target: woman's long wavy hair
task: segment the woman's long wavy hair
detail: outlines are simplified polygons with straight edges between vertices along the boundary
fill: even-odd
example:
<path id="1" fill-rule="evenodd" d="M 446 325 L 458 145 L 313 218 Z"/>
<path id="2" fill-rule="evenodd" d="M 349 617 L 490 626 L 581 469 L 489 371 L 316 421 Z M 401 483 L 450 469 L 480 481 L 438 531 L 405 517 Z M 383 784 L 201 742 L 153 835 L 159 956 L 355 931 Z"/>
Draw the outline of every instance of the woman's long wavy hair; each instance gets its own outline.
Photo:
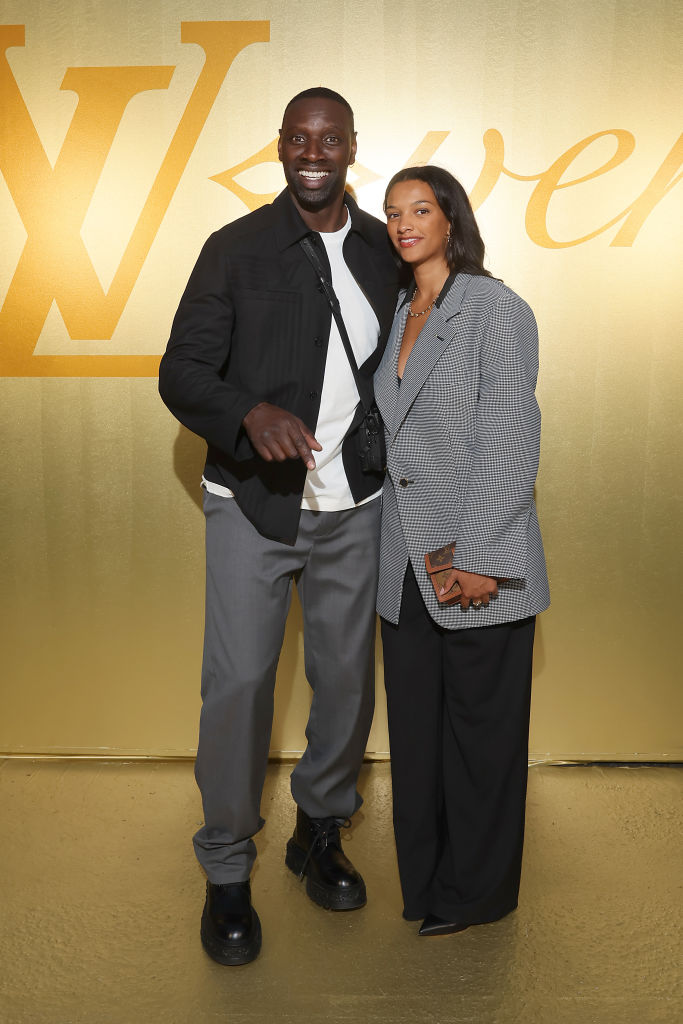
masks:
<path id="1" fill-rule="evenodd" d="M 450 227 L 450 237 L 446 247 L 446 259 L 451 272 L 462 272 L 479 276 L 493 276 L 483 266 L 485 249 L 468 196 L 456 178 L 446 170 L 432 165 L 424 165 L 405 168 L 398 172 L 391 178 L 385 193 L 384 208 L 385 212 L 390 191 L 398 183 L 417 180 L 424 182 L 431 188 L 440 208 L 448 220 Z"/>

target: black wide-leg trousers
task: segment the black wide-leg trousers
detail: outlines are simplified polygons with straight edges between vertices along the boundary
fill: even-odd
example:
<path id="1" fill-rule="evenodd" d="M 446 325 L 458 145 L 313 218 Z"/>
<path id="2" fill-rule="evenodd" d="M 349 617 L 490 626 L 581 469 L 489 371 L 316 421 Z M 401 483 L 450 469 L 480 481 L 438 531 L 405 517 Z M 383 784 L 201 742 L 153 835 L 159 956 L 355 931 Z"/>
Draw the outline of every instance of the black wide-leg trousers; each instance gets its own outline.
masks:
<path id="1" fill-rule="evenodd" d="M 391 756 L 395 834 L 405 918 L 416 921 L 431 913 L 448 920 L 471 924 L 497 920 L 517 907 L 522 855 L 528 759 L 528 740 L 534 617 L 500 625 L 448 630 L 439 627 L 427 612 L 410 565 L 404 583 L 399 625 L 381 620 Z M 473 618 L 486 612 L 469 609 Z"/>

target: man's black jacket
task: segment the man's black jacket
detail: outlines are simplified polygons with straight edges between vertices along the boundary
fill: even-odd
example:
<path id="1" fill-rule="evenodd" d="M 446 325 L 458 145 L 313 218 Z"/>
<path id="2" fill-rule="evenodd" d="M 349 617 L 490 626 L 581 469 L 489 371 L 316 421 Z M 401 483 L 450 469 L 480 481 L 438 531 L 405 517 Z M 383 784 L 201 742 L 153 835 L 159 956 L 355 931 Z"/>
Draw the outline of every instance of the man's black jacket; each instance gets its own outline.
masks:
<path id="1" fill-rule="evenodd" d="M 242 425 L 244 415 L 263 400 L 295 413 L 315 434 L 322 390 L 332 312 L 314 271 L 297 242 L 308 233 L 317 241 L 320 258 L 330 273 L 326 252 L 317 234 L 309 231 L 285 190 L 275 201 L 213 233 L 204 245 L 175 316 L 167 349 L 160 366 L 159 388 L 162 399 L 178 420 L 209 443 L 204 477 L 232 489 L 242 511 L 263 535 L 292 545 L 296 540 L 306 468 L 300 459 L 268 463 L 256 455 Z M 367 383 L 366 397 L 372 395 L 372 375 L 379 362 L 390 329 L 398 288 L 398 274 L 383 223 L 362 211 L 349 195 L 345 197 L 353 223 L 343 245 L 344 260 L 376 313 L 380 326 L 379 347 L 359 369 Z M 354 432 L 363 412 L 360 403 L 343 447 L 344 466 L 355 501 L 363 500 L 379 487 L 382 477 L 362 472 L 356 454 Z"/>

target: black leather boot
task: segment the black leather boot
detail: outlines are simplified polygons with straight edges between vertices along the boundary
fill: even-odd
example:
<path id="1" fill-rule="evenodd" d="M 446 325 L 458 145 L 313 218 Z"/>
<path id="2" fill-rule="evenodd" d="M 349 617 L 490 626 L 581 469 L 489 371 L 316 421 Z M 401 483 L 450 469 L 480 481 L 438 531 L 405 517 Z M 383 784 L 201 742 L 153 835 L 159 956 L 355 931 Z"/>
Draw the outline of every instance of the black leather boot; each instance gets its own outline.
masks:
<path id="1" fill-rule="evenodd" d="M 350 910 L 362 907 L 366 902 L 366 889 L 362 878 L 341 849 L 340 831 L 340 820 L 333 818 L 309 818 L 301 809 L 297 807 L 297 821 L 293 837 L 288 841 L 285 862 L 288 868 L 301 878 L 306 877 L 306 889 L 308 896 L 317 904 L 329 910 Z"/>
<path id="2" fill-rule="evenodd" d="M 246 882 L 227 884 L 214 884 L 207 881 L 207 893 L 201 923 L 201 941 L 206 952 L 214 960 L 224 965 L 239 965 L 251 962 L 258 956 L 261 946 L 261 927 L 259 918 L 251 904 L 250 883 Z"/>

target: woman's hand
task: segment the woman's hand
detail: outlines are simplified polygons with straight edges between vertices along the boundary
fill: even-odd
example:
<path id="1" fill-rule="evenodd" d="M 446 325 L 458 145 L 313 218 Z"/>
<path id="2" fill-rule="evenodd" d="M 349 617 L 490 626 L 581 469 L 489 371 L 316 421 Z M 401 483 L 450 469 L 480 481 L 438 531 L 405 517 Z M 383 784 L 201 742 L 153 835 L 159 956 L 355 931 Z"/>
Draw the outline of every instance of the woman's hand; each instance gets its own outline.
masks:
<path id="1" fill-rule="evenodd" d="M 490 598 L 498 595 L 497 579 L 486 576 L 457 569 L 453 569 L 447 578 L 441 592 L 448 593 L 458 584 L 461 591 L 459 602 L 463 609 L 467 609 L 472 602 L 473 609 L 488 605 Z"/>

